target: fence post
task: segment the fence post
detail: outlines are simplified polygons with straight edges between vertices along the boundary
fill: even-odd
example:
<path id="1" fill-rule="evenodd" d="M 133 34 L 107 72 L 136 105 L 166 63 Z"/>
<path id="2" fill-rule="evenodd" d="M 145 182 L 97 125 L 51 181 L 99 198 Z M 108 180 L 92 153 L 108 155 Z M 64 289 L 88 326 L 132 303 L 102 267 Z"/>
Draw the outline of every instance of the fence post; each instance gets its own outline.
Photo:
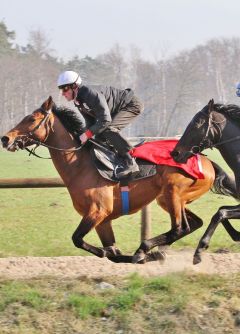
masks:
<path id="1" fill-rule="evenodd" d="M 148 239 L 151 237 L 151 206 L 150 204 L 142 208 L 141 213 L 141 241 Z"/>

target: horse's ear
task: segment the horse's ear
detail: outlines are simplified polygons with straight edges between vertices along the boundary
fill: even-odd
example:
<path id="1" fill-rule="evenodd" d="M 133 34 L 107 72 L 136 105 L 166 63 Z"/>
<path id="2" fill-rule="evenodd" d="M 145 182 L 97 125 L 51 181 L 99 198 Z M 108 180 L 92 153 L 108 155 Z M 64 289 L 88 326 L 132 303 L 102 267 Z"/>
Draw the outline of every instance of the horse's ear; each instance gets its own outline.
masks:
<path id="1" fill-rule="evenodd" d="M 210 99 L 208 103 L 208 108 L 209 114 L 213 109 L 214 103 L 214 99 Z"/>
<path id="2" fill-rule="evenodd" d="M 50 111 L 48 110 L 52 109 L 54 103 L 52 98 L 50 95 L 49 98 L 42 104 L 41 108 L 45 110 L 46 111 Z"/>

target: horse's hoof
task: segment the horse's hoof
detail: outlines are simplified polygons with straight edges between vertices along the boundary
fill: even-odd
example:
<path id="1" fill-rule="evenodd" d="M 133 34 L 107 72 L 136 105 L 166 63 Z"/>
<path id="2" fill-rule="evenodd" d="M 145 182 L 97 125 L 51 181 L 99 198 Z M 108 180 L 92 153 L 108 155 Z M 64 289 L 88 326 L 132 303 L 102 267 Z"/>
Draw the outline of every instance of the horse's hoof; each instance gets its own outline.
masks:
<path id="1" fill-rule="evenodd" d="M 108 246 L 110 247 L 106 247 L 102 248 L 104 253 L 104 257 L 110 257 L 115 256 L 122 255 L 121 251 L 117 248 L 114 246 Z"/>
<path id="2" fill-rule="evenodd" d="M 137 251 L 139 252 L 135 253 L 132 259 L 132 263 L 135 264 L 139 263 L 141 264 L 145 263 L 145 258 L 146 256 L 144 252 L 142 251 Z"/>
<path id="3" fill-rule="evenodd" d="M 124 255 L 118 255 L 116 256 L 112 256 L 107 258 L 112 262 L 117 263 L 132 263 L 132 256 Z"/>
<path id="4" fill-rule="evenodd" d="M 201 262 L 201 258 L 200 255 L 194 255 L 193 260 L 193 264 L 195 265 L 200 263 Z"/>

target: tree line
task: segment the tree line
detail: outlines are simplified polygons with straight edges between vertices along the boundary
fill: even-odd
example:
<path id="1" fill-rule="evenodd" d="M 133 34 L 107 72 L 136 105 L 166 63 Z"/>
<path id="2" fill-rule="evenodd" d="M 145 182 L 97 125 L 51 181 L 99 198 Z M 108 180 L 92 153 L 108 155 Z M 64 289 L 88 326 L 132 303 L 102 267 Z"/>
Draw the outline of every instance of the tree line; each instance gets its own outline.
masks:
<path id="1" fill-rule="evenodd" d="M 145 107 L 144 113 L 125 131 L 128 136 L 174 136 L 182 133 L 192 116 L 206 104 L 210 98 L 214 98 L 216 102 L 229 103 L 239 103 L 235 94 L 235 83 L 240 80 L 240 38 L 216 38 L 189 50 L 183 50 L 176 55 L 167 57 L 165 53 L 153 62 L 143 59 L 139 49 L 132 47 L 127 51 L 117 44 L 104 54 L 100 54 L 94 58 L 87 56 L 80 58 L 76 54 L 68 61 L 64 61 L 53 55 L 53 51 L 46 35 L 41 30 L 32 30 L 29 35 L 29 42 L 25 47 L 15 44 L 15 32 L 9 30 L 3 20 L 0 24 L 0 121 L 0 135 L 15 125 L 18 121 L 38 107 L 51 94 L 57 104 L 66 104 L 56 86 L 57 77 L 61 71 L 71 69 L 79 72 L 85 84 L 97 84 L 110 85 L 121 88 L 131 87 L 144 103 Z"/>

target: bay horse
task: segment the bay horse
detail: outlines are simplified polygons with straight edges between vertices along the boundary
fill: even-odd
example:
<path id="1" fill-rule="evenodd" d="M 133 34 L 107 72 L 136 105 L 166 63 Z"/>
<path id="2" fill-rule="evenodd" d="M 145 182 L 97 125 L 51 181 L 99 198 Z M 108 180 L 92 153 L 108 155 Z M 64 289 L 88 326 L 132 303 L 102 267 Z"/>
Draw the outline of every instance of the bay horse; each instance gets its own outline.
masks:
<path id="1" fill-rule="evenodd" d="M 215 104 L 212 98 L 207 105 L 195 115 L 186 128 L 183 134 L 171 154 L 175 161 L 180 163 L 184 163 L 192 156 L 208 148 L 214 148 L 218 149 L 223 158 L 234 173 L 236 188 L 236 193 L 234 196 L 239 202 L 240 196 L 240 107 L 236 105 Z M 236 231 L 230 224 L 228 219 L 240 219 L 240 205 L 235 206 L 221 206 L 213 216 L 209 225 L 206 231 L 200 240 L 194 255 L 193 263 L 196 264 L 201 261 L 201 254 L 203 250 L 208 248 L 212 235 L 220 222 L 227 230 L 234 241 L 240 242 L 240 232 Z"/>
<path id="2" fill-rule="evenodd" d="M 122 215 L 122 204 L 119 184 L 105 179 L 99 174 L 94 165 L 88 148 L 84 146 L 79 150 L 77 148 L 79 144 L 74 137 L 65 127 L 60 119 L 61 111 L 55 104 L 50 96 L 42 105 L 31 114 L 24 117 L 22 121 L 0 139 L 3 147 L 13 152 L 19 149 L 24 149 L 33 144 L 41 144 L 48 147 L 53 163 L 69 192 L 75 209 L 82 216 L 82 220 L 71 238 L 75 246 L 100 257 L 106 257 L 115 262 L 124 262 L 143 263 L 159 258 L 151 254 L 150 250 L 155 247 L 169 245 L 202 226 L 202 220 L 187 208 L 186 205 L 204 194 L 213 186 L 217 185 L 222 178 L 229 178 L 221 168 L 202 155 L 201 159 L 205 179 L 194 179 L 179 168 L 165 165 L 157 165 L 157 173 L 153 176 L 131 182 L 129 186 L 130 209 L 129 213 L 133 214 L 155 199 L 160 206 L 169 213 L 171 220 L 171 229 L 167 232 L 148 240 L 144 240 L 133 256 L 123 255 L 117 247 L 111 221 Z M 104 247 L 96 247 L 84 241 L 86 234 L 94 227 Z"/>

